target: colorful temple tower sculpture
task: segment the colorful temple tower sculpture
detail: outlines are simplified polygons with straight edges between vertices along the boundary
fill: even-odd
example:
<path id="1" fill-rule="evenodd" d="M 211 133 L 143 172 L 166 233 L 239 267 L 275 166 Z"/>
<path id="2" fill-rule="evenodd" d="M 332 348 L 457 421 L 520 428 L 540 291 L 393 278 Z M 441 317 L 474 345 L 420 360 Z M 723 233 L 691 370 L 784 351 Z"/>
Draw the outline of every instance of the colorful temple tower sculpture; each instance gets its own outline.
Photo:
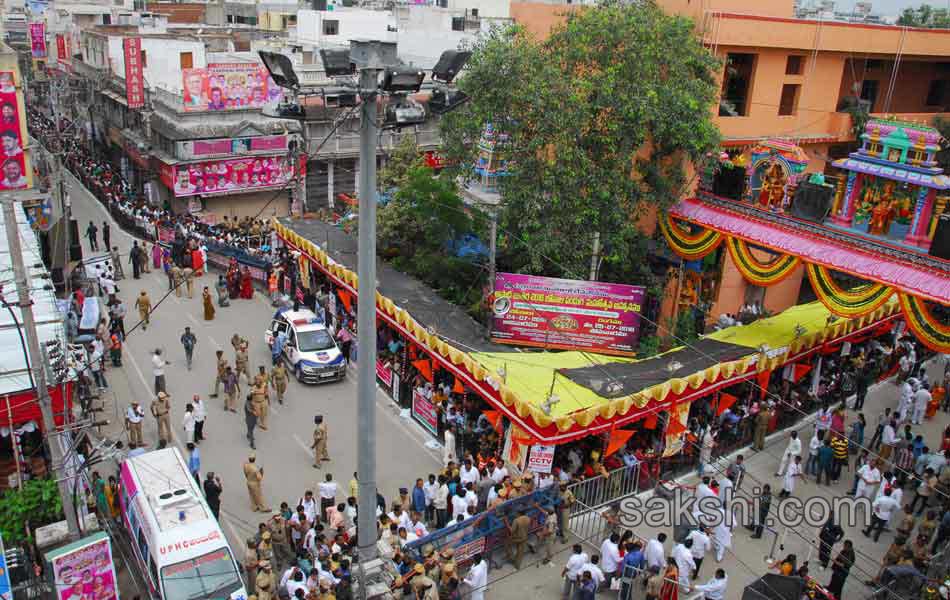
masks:
<path id="1" fill-rule="evenodd" d="M 950 195 L 950 178 L 943 174 L 936 162 L 936 155 L 940 150 L 940 134 L 935 128 L 915 123 L 885 119 L 870 119 L 861 138 L 861 148 L 847 157 L 834 162 L 832 166 L 847 172 L 847 178 L 840 179 L 829 224 L 855 230 L 925 251 L 929 250 L 933 236 L 936 217 L 946 209 Z"/>
<path id="2" fill-rule="evenodd" d="M 508 175 L 508 134 L 498 130 L 490 123 L 487 124 L 479 141 L 479 154 L 474 170 L 477 175 L 484 190 L 493 192 L 497 191 L 499 178 Z"/>
<path id="3" fill-rule="evenodd" d="M 774 212 L 783 212 L 789 205 L 808 163 L 808 157 L 800 147 L 788 141 L 772 139 L 763 142 L 751 149 L 751 156 L 746 169 L 746 175 L 750 184 L 746 187 L 745 200 L 764 210 L 770 210 Z"/>

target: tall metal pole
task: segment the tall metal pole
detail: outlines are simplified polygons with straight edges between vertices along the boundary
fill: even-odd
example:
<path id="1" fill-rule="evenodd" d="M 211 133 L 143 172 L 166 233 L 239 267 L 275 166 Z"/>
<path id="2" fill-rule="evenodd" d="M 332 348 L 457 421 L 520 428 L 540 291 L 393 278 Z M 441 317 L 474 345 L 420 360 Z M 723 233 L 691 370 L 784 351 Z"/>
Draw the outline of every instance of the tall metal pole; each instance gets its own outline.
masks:
<path id="1" fill-rule="evenodd" d="M 30 356 L 24 357 L 28 368 L 32 370 L 35 384 L 38 403 L 41 411 L 44 430 L 49 448 L 54 473 L 57 480 L 63 509 L 67 521 L 70 539 L 78 539 L 79 529 L 76 512 L 73 508 L 72 494 L 65 473 L 64 456 L 56 428 L 41 350 L 33 313 L 26 268 L 24 264 L 17 222 L 15 200 L 9 196 L 2 198 L 5 229 L 12 263 L 23 327 Z"/>
<path id="2" fill-rule="evenodd" d="M 490 248 L 488 285 L 490 290 L 494 290 L 496 274 L 496 258 L 497 236 L 497 209 L 492 207 L 491 211 Z"/>
<path id="3" fill-rule="evenodd" d="M 362 561 L 374 559 L 377 554 L 376 485 L 376 430 L 375 405 L 376 385 L 375 376 L 376 354 L 376 190 L 377 94 L 379 68 L 365 67 L 360 70 L 361 115 L 359 189 L 358 276 L 359 281 L 357 322 L 358 326 L 358 510 L 358 547 Z"/>

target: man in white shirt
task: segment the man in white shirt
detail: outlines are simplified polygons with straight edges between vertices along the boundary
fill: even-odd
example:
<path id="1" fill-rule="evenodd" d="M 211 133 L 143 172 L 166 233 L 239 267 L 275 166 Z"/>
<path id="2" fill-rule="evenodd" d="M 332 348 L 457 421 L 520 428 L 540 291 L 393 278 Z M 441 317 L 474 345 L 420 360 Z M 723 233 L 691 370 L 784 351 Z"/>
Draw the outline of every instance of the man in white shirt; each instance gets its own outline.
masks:
<path id="1" fill-rule="evenodd" d="M 881 497 L 874 501 L 872 508 L 871 523 L 862 532 L 867 538 L 873 530 L 874 532 L 874 541 L 877 542 L 884 527 L 891 517 L 894 511 L 899 507 L 899 503 L 892 496 L 892 490 L 887 489 Z"/>
<path id="2" fill-rule="evenodd" d="M 602 559 L 602 569 L 606 585 L 609 589 L 612 580 L 618 573 L 618 568 L 621 562 L 621 558 L 618 545 L 620 538 L 619 533 L 612 533 L 609 538 L 605 539 L 600 547 L 600 551 Z"/>
<path id="3" fill-rule="evenodd" d="M 697 591 L 702 592 L 704 600 L 724 600 L 727 587 L 728 578 L 723 568 L 718 568 L 714 578 L 709 580 L 706 584 L 697 585 L 692 587 L 690 591 Z"/>
<path id="4" fill-rule="evenodd" d="M 696 567 L 690 548 L 692 544 L 691 540 L 687 539 L 682 543 L 675 545 L 671 553 L 672 558 L 676 561 L 679 577 L 680 588 L 683 593 L 687 592 L 690 586 L 690 574 L 694 571 Z"/>
<path id="5" fill-rule="evenodd" d="M 734 488 L 733 476 L 730 475 L 721 480 L 719 490 L 718 497 L 722 502 L 723 507 L 728 507 L 728 504 L 731 502 L 735 495 Z"/>
<path id="6" fill-rule="evenodd" d="M 443 465 L 448 465 L 449 462 L 457 462 L 456 449 L 456 442 L 454 430 L 454 427 L 450 426 L 444 430 L 443 461 Z"/>
<path id="7" fill-rule="evenodd" d="M 582 574 L 586 572 L 590 574 L 591 578 L 594 583 L 595 590 L 600 590 L 605 582 L 605 575 L 599 566 L 598 566 L 600 558 L 598 555 L 593 555 L 587 563 L 582 566 L 580 573 Z"/>
<path id="8" fill-rule="evenodd" d="M 880 461 L 876 459 L 860 467 L 857 474 L 859 478 L 856 490 L 855 497 L 858 498 L 864 497 L 870 499 L 874 497 L 877 487 L 881 480 L 881 473 L 879 467 Z"/>
<path id="9" fill-rule="evenodd" d="M 781 476 L 785 474 L 788 466 L 794 462 L 794 456 L 801 456 L 802 450 L 801 440 L 799 439 L 797 431 L 792 431 L 790 434 L 790 438 L 784 453 L 778 470 L 775 474 L 777 476 Z"/>
<path id="10" fill-rule="evenodd" d="M 900 389 L 899 403 L 897 409 L 897 413 L 899 414 L 901 419 L 907 419 L 911 411 L 915 395 L 917 380 L 912 377 L 901 384 Z"/>
<path id="11" fill-rule="evenodd" d="M 690 549 L 695 567 L 692 575 L 693 580 L 697 578 L 706 553 L 711 549 L 712 543 L 708 535 L 707 527 L 702 526 L 698 529 L 694 530 L 687 536 L 687 540 L 692 542 Z"/>
<path id="12" fill-rule="evenodd" d="M 480 553 L 474 556 L 472 566 L 463 581 L 470 589 L 469 600 L 484 600 L 484 589 L 488 582 L 487 574 L 488 570 L 488 565 Z M 579 546 L 574 547 L 579 549 Z"/>
<path id="13" fill-rule="evenodd" d="M 164 368 L 168 363 L 165 359 L 160 348 L 156 348 L 154 352 L 152 358 L 154 381 L 154 386 L 156 395 L 160 392 L 166 392 Z"/>
<path id="14" fill-rule="evenodd" d="M 879 456 L 881 460 L 886 461 L 889 459 L 898 441 L 897 432 L 897 422 L 892 418 L 885 426 L 883 430 Z"/>
<path id="15" fill-rule="evenodd" d="M 447 510 L 448 502 L 449 489 L 446 483 L 444 476 L 440 475 L 437 482 L 437 487 L 434 494 L 432 503 L 435 511 L 436 528 L 440 528 L 444 526 L 448 518 L 448 514 Z"/>
<path id="16" fill-rule="evenodd" d="M 460 479 L 463 486 L 469 483 L 476 484 L 479 480 L 479 474 L 477 469 L 472 464 L 470 459 L 465 459 L 462 467 L 460 470 Z"/>
<path id="17" fill-rule="evenodd" d="M 644 549 L 644 558 L 649 568 L 655 566 L 663 569 L 667 563 L 666 559 L 664 545 L 667 535 L 661 532 L 656 538 L 651 538 Z"/>
<path id="18" fill-rule="evenodd" d="M 793 493 L 795 484 L 797 478 L 803 478 L 801 462 L 801 455 L 796 455 L 785 471 L 783 485 L 783 489 L 779 496 L 781 498 L 787 498 Z"/>
<path id="19" fill-rule="evenodd" d="M 575 591 L 578 587 L 583 566 L 589 562 L 589 558 L 579 543 L 572 546 L 572 553 L 562 571 L 562 577 L 564 578 L 563 597 L 568 599 L 572 598 Z"/>
<path id="20" fill-rule="evenodd" d="M 327 508 L 336 505 L 336 495 L 338 491 L 338 485 L 333 479 L 333 475 L 327 472 L 324 482 L 319 483 L 318 488 L 320 499 L 320 512 L 319 519 L 324 520 L 327 518 L 326 513 Z"/>
<path id="21" fill-rule="evenodd" d="M 298 505 L 303 507 L 305 516 L 309 522 L 314 523 L 317 521 L 317 503 L 313 496 L 313 492 L 311 490 L 307 490 L 302 498 L 298 501 Z"/>
<path id="22" fill-rule="evenodd" d="M 504 478 L 508 475 L 508 471 L 506 467 L 502 464 L 500 465 L 495 465 L 493 469 L 490 474 L 491 479 L 496 483 L 501 483 Z"/>
<path id="23" fill-rule="evenodd" d="M 459 515 L 466 515 L 467 511 L 468 503 L 466 499 L 465 489 L 460 489 L 457 494 L 453 496 L 451 500 L 452 510 L 452 516 L 454 520 Z"/>
<path id="24" fill-rule="evenodd" d="M 929 403 L 932 399 L 932 395 L 929 391 L 929 384 L 925 381 L 921 383 L 920 388 L 916 391 L 915 395 L 913 411 L 912 423 L 916 425 L 922 424 L 926 409 Z"/>
<path id="25" fill-rule="evenodd" d="M 125 420 L 130 444 L 134 444 L 139 447 L 143 446 L 142 431 L 142 421 L 145 415 L 144 409 L 139 404 L 136 400 L 133 400 L 127 410 Z"/>

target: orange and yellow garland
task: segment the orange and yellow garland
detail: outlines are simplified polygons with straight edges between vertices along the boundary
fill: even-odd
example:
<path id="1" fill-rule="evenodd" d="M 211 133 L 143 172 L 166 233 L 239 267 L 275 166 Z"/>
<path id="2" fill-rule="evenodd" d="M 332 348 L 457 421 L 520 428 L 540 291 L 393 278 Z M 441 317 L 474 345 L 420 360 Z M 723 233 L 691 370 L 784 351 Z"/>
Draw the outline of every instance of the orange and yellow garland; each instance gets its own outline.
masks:
<path id="1" fill-rule="evenodd" d="M 763 262 L 757 259 L 752 253 L 746 242 L 736 237 L 727 237 L 726 244 L 734 263 L 747 281 L 758 286 L 770 286 L 780 282 L 793 273 L 800 262 L 800 258 L 792 255 L 782 254 L 770 262 Z"/>
<path id="2" fill-rule="evenodd" d="M 888 286 L 878 283 L 862 285 L 849 290 L 844 290 L 835 283 L 830 272 L 827 268 L 809 262 L 806 266 L 806 271 L 812 287 L 818 298 L 832 313 L 845 318 L 856 318 L 872 312 L 884 304 L 893 294 L 895 290 Z"/>
<path id="3" fill-rule="evenodd" d="M 942 323 L 933 315 L 923 300 L 914 296 L 900 292 L 898 296 L 908 326 L 915 335 L 927 346 L 936 352 L 945 353 L 950 353 L 950 325 Z"/>
<path id="4" fill-rule="evenodd" d="M 699 260 L 717 248 L 725 236 L 719 232 L 711 229 L 703 229 L 699 234 L 691 234 L 684 230 L 672 220 L 668 214 L 663 214 L 657 220 L 661 231 L 672 251 L 685 260 Z"/>

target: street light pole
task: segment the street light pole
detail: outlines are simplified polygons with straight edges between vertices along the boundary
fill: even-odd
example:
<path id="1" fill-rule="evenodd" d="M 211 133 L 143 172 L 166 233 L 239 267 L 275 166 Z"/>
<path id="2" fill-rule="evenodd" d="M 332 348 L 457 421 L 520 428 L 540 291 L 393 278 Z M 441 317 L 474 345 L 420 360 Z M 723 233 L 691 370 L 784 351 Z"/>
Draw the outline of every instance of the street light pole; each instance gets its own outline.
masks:
<path id="1" fill-rule="evenodd" d="M 8 194 L 2 199 L 5 230 L 12 263 L 23 327 L 30 356 L 24 356 L 28 368 L 32 371 L 38 403 L 41 411 L 44 430 L 50 451 L 50 455 L 71 540 L 78 539 L 79 531 L 78 519 L 73 504 L 69 482 L 65 476 L 64 456 L 56 428 L 47 381 L 46 372 L 33 313 L 26 266 L 24 264 L 16 215 L 16 201 Z"/>
<path id="2" fill-rule="evenodd" d="M 357 363 L 358 391 L 358 548 L 362 562 L 371 560 L 377 557 L 376 484 L 376 383 L 375 379 L 376 349 L 376 188 L 377 98 L 379 68 L 373 64 L 360 68 L 361 122 L 360 133 L 358 267 L 358 358 Z"/>

